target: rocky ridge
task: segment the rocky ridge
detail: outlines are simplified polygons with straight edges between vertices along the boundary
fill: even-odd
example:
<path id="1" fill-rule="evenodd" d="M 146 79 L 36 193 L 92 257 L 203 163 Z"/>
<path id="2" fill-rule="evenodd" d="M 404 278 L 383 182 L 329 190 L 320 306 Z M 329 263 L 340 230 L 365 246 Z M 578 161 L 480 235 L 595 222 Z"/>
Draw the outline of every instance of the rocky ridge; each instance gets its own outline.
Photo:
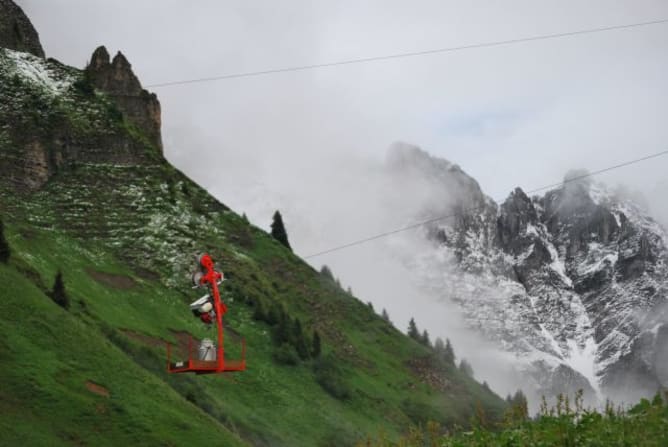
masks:
<path id="1" fill-rule="evenodd" d="M 434 243 L 435 251 L 418 255 L 411 267 L 433 293 L 459 304 L 469 325 L 497 344 L 502 350 L 514 355 L 526 380 L 537 395 L 551 395 L 583 389 L 591 402 L 606 397 L 628 401 L 668 385 L 668 358 L 666 346 L 668 331 L 668 238 L 666 232 L 638 205 L 623 195 L 583 177 L 582 171 L 569 173 L 561 186 L 541 196 L 530 197 L 517 187 L 500 206 L 490 200 L 471 200 L 483 196 L 476 182 L 457 180 L 469 188 L 453 206 L 452 191 L 453 176 L 447 162 L 437 161 L 417 148 L 403 150 L 415 160 L 410 169 L 421 169 L 440 185 L 449 207 L 459 217 L 432 225 L 426 234 Z M 433 176 L 433 169 L 440 170 L 445 181 Z M 468 177 L 462 170 L 453 177 Z M 467 207 L 458 206 L 459 202 L 472 204 Z"/>

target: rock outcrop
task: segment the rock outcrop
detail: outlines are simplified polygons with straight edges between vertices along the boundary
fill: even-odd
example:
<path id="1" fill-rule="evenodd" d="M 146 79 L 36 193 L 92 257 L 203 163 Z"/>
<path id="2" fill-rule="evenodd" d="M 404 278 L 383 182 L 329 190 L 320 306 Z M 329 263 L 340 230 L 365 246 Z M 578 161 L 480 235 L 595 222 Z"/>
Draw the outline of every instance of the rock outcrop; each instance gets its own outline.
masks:
<path id="1" fill-rule="evenodd" d="M 120 51 L 110 62 L 110 56 L 105 47 L 101 46 L 94 51 L 90 62 L 85 71 L 89 79 L 95 87 L 105 92 L 114 99 L 120 110 L 130 122 L 142 130 L 152 144 L 162 152 L 161 127 L 161 112 L 159 100 L 155 94 L 143 89 L 140 82 L 132 70 L 131 64 Z"/>
<path id="2" fill-rule="evenodd" d="M 21 8 L 11 0 L 0 0 L 0 47 L 6 48 L 18 51 L 31 53 L 39 57 L 43 58 L 45 54 L 40 42 L 38 34 L 30 21 Z"/>

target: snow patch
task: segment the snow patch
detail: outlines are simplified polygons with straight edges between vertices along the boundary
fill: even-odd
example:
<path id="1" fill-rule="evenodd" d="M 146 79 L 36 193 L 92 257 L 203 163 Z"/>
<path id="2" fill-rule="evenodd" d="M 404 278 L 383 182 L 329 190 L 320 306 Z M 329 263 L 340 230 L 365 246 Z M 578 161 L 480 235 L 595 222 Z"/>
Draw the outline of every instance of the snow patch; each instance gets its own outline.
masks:
<path id="1" fill-rule="evenodd" d="M 602 395 L 596 375 L 597 371 L 596 356 L 598 347 L 593 337 L 589 336 L 586 340 L 582 349 L 574 339 L 567 339 L 566 342 L 569 349 L 568 354 L 565 358 L 565 364 L 585 377 L 593 388 L 598 398 L 601 399 Z"/>
<path id="2" fill-rule="evenodd" d="M 13 69 L 16 74 L 32 83 L 40 86 L 47 92 L 54 95 L 61 95 L 70 87 L 73 81 L 72 79 L 59 79 L 49 67 L 47 62 L 40 58 L 29 54 L 6 49 L 5 54 L 14 65 Z"/>
<path id="3" fill-rule="evenodd" d="M 566 274 L 566 270 L 564 262 L 560 258 L 558 253 L 556 249 L 552 243 L 547 242 L 546 246 L 550 254 L 552 261 L 550 265 L 550 268 L 557 273 L 563 282 L 569 287 L 573 287 L 573 283 L 571 279 Z"/>

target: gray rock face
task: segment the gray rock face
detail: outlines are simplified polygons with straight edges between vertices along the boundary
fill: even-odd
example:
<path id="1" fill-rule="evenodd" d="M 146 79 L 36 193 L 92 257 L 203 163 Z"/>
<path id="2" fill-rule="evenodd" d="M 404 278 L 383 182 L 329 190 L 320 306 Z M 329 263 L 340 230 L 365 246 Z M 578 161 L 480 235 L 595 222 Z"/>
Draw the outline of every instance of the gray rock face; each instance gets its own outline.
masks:
<path id="1" fill-rule="evenodd" d="M 30 21 L 19 6 L 15 4 L 12 0 L 0 0 L 0 47 L 6 48 L 18 51 L 31 53 L 39 57 L 44 57 L 45 55 L 37 32 Z"/>
<path id="2" fill-rule="evenodd" d="M 519 187 L 498 207 L 490 200 L 475 200 L 483 195 L 475 181 L 456 179 L 467 175 L 459 170 L 453 179 L 447 179 L 449 163 L 442 160 L 432 163 L 427 155 L 409 169 L 438 170 L 444 185 L 467 185 L 460 200 L 449 199 L 452 211 L 460 215 L 455 219 L 434 224 L 426 233 L 436 246 L 434 253 L 419 255 L 412 268 L 430 290 L 457 303 L 464 312 L 468 325 L 496 343 L 504 351 L 515 354 L 520 368 L 537 395 L 583 390 L 590 401 L 608 397 L 628 402 L 640 396 L 654 393 L 658 387 L 668 385 L 668 267 L 667 233 L 636 204 L 575 172 L 567 174 L 563 186 L 531 199 Z"/>
<path id="3" fill-rule="evenodd" d="M 114 100 L 123 114 L 127 117 L 129 121 L 142 130 L 147 136 L 152 144 L 162 152 L 161 127 L 161 111 L 160 104 L 156 95 L 143 89 L 140 82 L 132 70 L 131 65 L 123 54 L 118 52 L 112 61 L 105 47 L 101 46 L 94 51 L 86 71 L 87 75 L 95 87 L 109 94 Z"/>

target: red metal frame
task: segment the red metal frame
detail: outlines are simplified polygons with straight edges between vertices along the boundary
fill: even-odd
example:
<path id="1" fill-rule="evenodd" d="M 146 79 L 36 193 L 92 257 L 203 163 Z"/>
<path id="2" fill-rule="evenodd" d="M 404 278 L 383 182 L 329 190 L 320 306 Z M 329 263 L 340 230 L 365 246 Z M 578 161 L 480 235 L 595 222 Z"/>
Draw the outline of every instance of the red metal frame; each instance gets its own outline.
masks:
<path id="1" fill-rule="evenodd" d="M 199 262 L 202 269 L 203 275 L 200 280 L 200 285 L 207 286 L 210 288 L 214 301 L 214 308 L 216 316 L 217 334 L 216 360 L 199 360 L 197 355 L 193 356 L 192 342 L 193 338 L 189 336 L 188 345 L 188 351 L 187 360 L 175 363 L 171 363 L 171 345 L 167 342 L 167 371 L 170 373 L 176 373 L 193 372 L 197 374 L 205 374 L 242 371 L 246 370 L 246 359 L 245 361 L 246 347 L 245 340 L 242 340 L 242 360 L 226 361 L 224 357 L 224 334 L 222 318 L 227 311 L 227 306 L 221 301 L 218 285 L 218 281 L 223 279 L 223 275 L 214 269 L 214 263 L 212 259 L 208 254 L 204 254 L 200 258 Z"/>

